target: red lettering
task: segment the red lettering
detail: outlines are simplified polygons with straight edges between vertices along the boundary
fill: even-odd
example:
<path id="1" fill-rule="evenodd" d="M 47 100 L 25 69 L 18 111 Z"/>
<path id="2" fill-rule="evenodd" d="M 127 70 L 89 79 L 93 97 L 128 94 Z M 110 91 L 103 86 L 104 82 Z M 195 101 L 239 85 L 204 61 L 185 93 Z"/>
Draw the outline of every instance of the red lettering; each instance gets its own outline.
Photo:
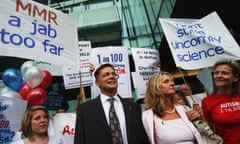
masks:
<path id="1" fill-rule="evenodd" d="M 56 13 L 52 12 L 53 11 L 49 11 L 48 16 L 48 22 L 52 23 L 50 22 L 53 21 L 57 26 L 58 24 L 56 21 L 57 17 Z"/>
<path id="2" fill-rule="evenodd" d="M 70 126 L 68 125 L 66 125 L 63 130 L 62 134 L 65 135 L 65 133 L 68 133 L 70 136 Z"/>
<path id="3" fill-rule="evenodd" d="M 115 72 L 118 74 L 122 74 L 126 73 L 125 69 L 123 68 L 119 68 L 115 69 Z"/>
<path id="4" fill-rule="evenodd" d="M 31 15 L 31 3 L 27 4 L 26 4 L 25 8 L 24 6 L 21 1 L 22 0 L 17 0 L 16 5 L 16 9 L 17 13 L 19 10 L 19 6 L 24 10 L 28 9 L 26 10 L 28 10 L 28 15 Z"/>
<path id="5" fill-rule="evenodd" d="M 16 3 L 16 11 L 19 12 L 20 10 L 20 9 L 24 11 L 27 10 L 27 14 L 30 16 L 35 17 L 39 17 L 37 16 L 43 17 L 43 20 L 48 22 L 51 23 L 55 23 L 53 24 L 58 25 L 57 20 L 57 14 L 55 12 L 51 11 L 47 11 L 47 9 L 45 9 L 39 10 L 38 5 L 33 5 L 32 3 L 28 3 L 24 5 L 21 0 L 17 0 Z"/>
<path id="6" fill-rule="evenodd" d="M 75 133 L 75 129 L 70 127 L 69 125 L 65 125 L 64 129 L 63 130 L 62 134 L 65 135 L 66 133 L 70 135 L 74 135 Z"/>
<path id="7" fill-rule="evenodd" d="M 0 128 L 7 128 L 9 125 L 9 120 L 4 121 L 3 119 L 1 122 L 0 120 Z"/>
<path id="8" fill-rule="evenodd" d="M 75 133 L 75 129 L 73 127 L 71 130 L 71 134 L 74 135 Z"/>
<path id="9" fill-rule="evenodd" d="M 36 13 L 39 15 L 37 16 L 42 16 L 43 14 L 43 20 L 46 21 L 46 15 L 47 11 L 48 10 L 44 9 L 41 11 L 39 11 L 37 6 L 35 4 L 33 7 L 33 17 L 36 17 Z"/>

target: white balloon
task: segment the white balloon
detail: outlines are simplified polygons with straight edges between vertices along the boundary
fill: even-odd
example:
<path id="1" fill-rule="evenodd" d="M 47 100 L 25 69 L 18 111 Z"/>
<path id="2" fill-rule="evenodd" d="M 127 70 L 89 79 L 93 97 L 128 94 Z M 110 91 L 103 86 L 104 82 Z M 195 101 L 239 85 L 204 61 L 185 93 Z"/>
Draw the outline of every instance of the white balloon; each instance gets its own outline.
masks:
<path id="1" fill-rule="evenodd" d="M 37 66 L 35 62 L 33 61 L 27 61 L 23 63 L 21 67 L 21 73 L 24 74 L 30 67 Z"/>
<path id="2" fill-rule="evenodd" d="M 0 90 L 0 95 L 3 93 L 7 92 L 8 90 L 9 92 L 9 88 L 5 86 L 6 87 L 1 87 Z"/>
<path id="3" fill-rule="evenodd" d="M 24 74 L 23 72 L 23 77 L 24 81 L 26 81 L 28 85 L 32 88 L 35 88 L 36 87 L 42 82 L 43 78 L 43 73 L 41 69 L 35 66 L 31 66 L 33 67 L 28 68 Z"/>
<path id="4" fill-rule="evenodd" d="M 0 89 L 3 88 L 7 87 L 6 86 L 2 80 L 0 80 Z"/>
<path id="5" fill-rule="evenodd" d="M 21 98 L 21 96 L 19 95 L 20 94 L 8 88 L 4 88 L 4 91 L 2 88 L 0 95 L 1 96 L 12 98 L 22 99 Z"/>

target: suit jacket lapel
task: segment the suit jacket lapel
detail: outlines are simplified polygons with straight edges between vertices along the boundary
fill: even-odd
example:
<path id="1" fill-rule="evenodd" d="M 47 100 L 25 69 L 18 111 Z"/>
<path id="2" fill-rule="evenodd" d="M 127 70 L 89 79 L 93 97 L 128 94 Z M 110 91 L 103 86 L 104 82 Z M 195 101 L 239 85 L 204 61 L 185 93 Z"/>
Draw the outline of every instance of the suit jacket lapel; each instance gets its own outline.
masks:
<path id="1" fill-rule="evenodd" d="M 111 132 L 106 118 L 105 115 L 104 108 L 103 110 L 102 104 L 100 98 L 100 96 L 98 96 L 95 100 L 93 105 L 95 112 L 94 114 L 93 112 L 94 116 L 95 114 L 98 120 L 109 135 L 111 136 Z"/>
<path id="2" fill-rule="evenodd" d="M 126 100 L 121 99 L 123 98 L 120 98 L 122 102 L 124 110 L 126 122 L 126 127 L 127 135 L 128 139 L 129 139 L 131 131 L 132 119 L 132 114 L 133 116 L 132 111 L 132 106 L 127 103 Z"/>

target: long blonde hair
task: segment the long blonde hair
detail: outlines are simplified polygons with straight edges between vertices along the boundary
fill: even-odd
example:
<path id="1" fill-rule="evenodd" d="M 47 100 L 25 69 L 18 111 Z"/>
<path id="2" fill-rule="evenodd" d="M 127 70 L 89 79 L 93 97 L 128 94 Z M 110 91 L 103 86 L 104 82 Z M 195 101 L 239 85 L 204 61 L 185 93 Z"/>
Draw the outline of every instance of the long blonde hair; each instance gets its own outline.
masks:
<path id="1" fill-rule="evenodd" d="M 162 79 L 163 75 L 167 75 L 171 77 L 173 76 L 170 73 L 166 72 L 158 72 L 160 73 L 155 73 L 150 79 L 148 83 L 146 92 L 145 97 L 145 107 L 146 109 L 150 109 L 151 108 L 155 114 L 156 114 L 160 117 L 163 116 L 166 109 L 165 99 L 166 99 L 164 95 L 161 93 L 160 88 L 162 84 Z M 171 99 L 172 104 L 174 104 L 175 103 L 174 96 Z"/>

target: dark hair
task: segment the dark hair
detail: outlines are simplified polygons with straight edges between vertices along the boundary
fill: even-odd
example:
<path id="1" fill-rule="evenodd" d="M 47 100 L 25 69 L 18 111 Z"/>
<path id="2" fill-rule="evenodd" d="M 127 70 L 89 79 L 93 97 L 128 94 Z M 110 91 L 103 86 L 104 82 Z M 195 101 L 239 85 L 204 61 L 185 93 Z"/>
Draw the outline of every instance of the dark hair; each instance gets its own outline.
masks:
<path id="1" fill-rule="evenodd" d="M 61 106 L 57 109 L 64 109 L 66 111 L 69 109 L 69 105 L 67 101 L 65 100 L 64 100 L 61 102 Z"/>
<path id="2" fill-rule="evenodd" d="M 94 76 L 97 81 L 99 74 L 99 73 L 101 70 L 107 67 L 111 67 L 114 71 L 115 70 L 112 64 L 106 63 L 104 64 L 103 64 L 97 68 L 95 72 L 94 71 Z"/>

